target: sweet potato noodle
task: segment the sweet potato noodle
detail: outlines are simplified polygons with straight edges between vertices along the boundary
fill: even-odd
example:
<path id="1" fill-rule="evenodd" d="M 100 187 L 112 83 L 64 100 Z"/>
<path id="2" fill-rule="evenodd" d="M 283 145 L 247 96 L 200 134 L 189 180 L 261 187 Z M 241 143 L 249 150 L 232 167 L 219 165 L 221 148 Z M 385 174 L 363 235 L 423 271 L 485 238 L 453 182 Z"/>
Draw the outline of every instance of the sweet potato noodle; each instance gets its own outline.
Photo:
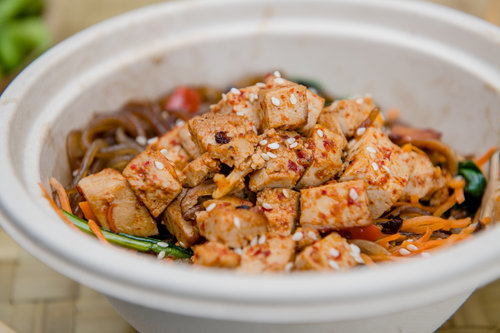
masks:
<path id="1" fill-rule="evenodd" d="M 180 86 L 156 101 L 130 102 L 117 111 L 97 114 L 86 127 L 69 133 L 66 142 L 68 160 L 72 174 L 72 181 L 64 188 L 53 177 L 54 198 L 65 221 L 105 242 L 156 255 L 160 259 L 181 260 L 200 265 L 237 269 L 250 272 L 305 270 L 339 270 L 386 261 L 399 261 L 409 257 L 429 255 L 432 250 L 448 246 L 468 237 L 490 221 L 478 221 L 477 213 L 486 182 L 480 167 L 487 159 L 467 160 L 441 141 L 441 134 L 435 130 L 414 128 L 400 121 L 395 110 L 388 111 L 386 121 L 370 96 L 336 99 L 331 97 L 316 83 L 306 80 L 286 80 L 277 73 L 245 78 L 224 93 L 213 87 L 190 87 Z"/>

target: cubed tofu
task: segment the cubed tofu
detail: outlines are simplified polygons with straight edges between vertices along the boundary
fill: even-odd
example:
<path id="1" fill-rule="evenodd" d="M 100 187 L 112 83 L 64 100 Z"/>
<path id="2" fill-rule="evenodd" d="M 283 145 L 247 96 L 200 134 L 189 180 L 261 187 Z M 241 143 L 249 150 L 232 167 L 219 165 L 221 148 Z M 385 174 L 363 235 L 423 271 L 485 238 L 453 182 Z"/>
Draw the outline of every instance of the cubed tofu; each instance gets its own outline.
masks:
<path id="1" fill-rule="evenodd" d="M 259 146 L 256 150 L 256 154 L 259 154 L 266 162 L 263 168 L 254 172 L 250 176 L 249 186 L 252 191 L 257 192 L 265 188 L 293 188 L 304 172 L 306 167 L 310 164 L 311 156 L 311 152 L 307 147 L 303 138 L 296 132 L 281 131 L 272 129 L 267 131 L 259 137 L 260 141 Z"/>
<path id="2" fill-rule="evenodd" d="M 164 224 L 169 232 L 176 237 L 177 241 L 184 247 L 188 248 L 197 242 L 199 238 L 199 233 L 196 226 L 193 221 L 186 221 L 183 216 L 181 206 L 181 196 L 178 196 L 166 209 L 162 219 L 162 224 Z"/>
<path id="3" fill-rule="evenodd" d="M 225 268 L 234 268 L 240 265 L 240 256 L 223 244 L 218 242 L 206 242 L 202 244 L 194 246 L 193 249 L 194 253 L 193 258 L 193 263 L 196 265 L 200 265 L 212 267 Z"/>
<path id="4" fill-rule="evenodd" d="M 249 125 L 254 126 L 258 129 L 261 125 L 261 121 L 260 116 L 258 95 L 261 88 L 254 85 L 245 88 L 239 89 L 234 88 L 226 94 L 224 96 L 217 104 L 211 107 L 211 112 L 225 115 L 226 114 L 234 114 L 243 118 L 242 121 L 249 122 Z"/>
<path id="5" fill-rule="evenodd" d="M 274 234 L 269 234 L 260 238 L 256 244 L 245 248 L 241 256 L 241 264 L 239 268 L 242 271 L 250 273 L 271 272 L 277 272 L 284 271 L 291 268 L 292 264 L 291 265 L 295 251 L 295 244 L 291 237 L 292 236 L 286 236 Z"/>
<path id="6" fill-rule="evenodd" d="M 204 211 L 197 213 L 197 225 L 201 235 L 210 241 L 218 241 L 232 248 L 241 248 L 247 245 L 255 236 L 259 236 L 265 234 L 267 230 L 267 221 L 264 215 L 254 208 L 247 209 L 234 207 L 230 206 L 218 206 L 208 211 Z"/>
<path id="7" fill-rule="evenodd" d="M 305 86 L 294 84 L 289 86 L 277 87 L 263 89 L 259 91 L 259 99 L 262 123 L 262 130 L 273 128 L 280 129 L 301 129 L 307 122 L 308 109 L 307 90 Z"/>
<path id="8" fill-rule="evenodd" d="M 194 160 L 189 163 L 182 171 L 182 175 L 181 181 L 184 186 L 189 187 L 194 187 L 202 183 L 207 179 L 211 177 L 220 170 L 220 162 L 212 158 L 209 153 L 205 153 L 200 156 Z"/>
<path id="9" fill-rule="evenodd" d="M 354 135 L 355 131 L 362 122 L 368 117 L 370 113 L 375 107 L 373 101 L 370 97 L 363 97 L 351 100 L 342 100 L 336 101 L 326 108 L 326 112 L 332 112 L 336 117 L 343 132 L 346 137 L 350 137 Z"/>
<path id="10" fill-rule="evenodd" d="M 212 207 L 212 209 L 218 207 L 229 207 L 241 209 L 250 209 L 255 205 L 251 201 L 235 196 L 228 196 L 230 195 L 215 199 L 207 200 L 203 202 L 203 207 L 207 209 L 208 207 Z"/>
<path id="11" fill-rule="evenodd" d="M 292 238 L 296 243 L 296 249 L 301 250 L 310 245 L 311 245 L 322 238 L 321 237 L 320 233 L 316 229 L 309 227 L 300 227 L 296 229 L 296 230 L 292 237 Z"/>
<path id="12" fill-rule="evenodd" d="M 193 140 L 190 133 L 187 122 L 185 123 L 179 127 L 179 138 L 181 146 L 183 147 L 185 151 L 189 154 L 192 159 L 195 159 L 201 155 L 201 153 L 200 149 L 197 145 Z"/>
<path id="13" fill-rule="evenodd" d="M 312 161 L 297 185 L 297 188 L 301 188 L 320 185 L 333 178 L 343 171 L 343 161 L 342 159 L 345 140 L 344 136 L 337 135 L 327 129 L 321 125 L 314 125 L 312 135 L 308 140 L 308 146 L 312 153 Z"/>
<path id="14" fill-rule="evenodd" d="M 180 127 L 176 127 L 171 130 L 158 138 L 158 140 L 150 145 L 149 149 L 160 152 L 162 154 L 173 164 L 176 169 L 180 171 L 187 165 L 191 158 L 187 152 L 182 147 L 180 143 L 180 136 L 179 138 Z"/>
<path id="15" fill-rule="evenodd" d="M 317 123 L 318 124 L 323 126 L 329 130 L 333 133 L 339 136 L 342 141 L 341 145 L 344 147 L 347 146 L 347 140 L 344 135 L 337 119 L 335 113 L 327 108 L 324 108 L 320 114 Z"/>
<path id="16" fill-rule="evenodd" d="M 300 196 L 301 206 L 300 224 L 304 227 L 311 227 L 320 230 L 339 230 L 352 227 L 369 226 L 372 222 L 370 211 L 368 205 L 368 200 L 366 190 L 368 185 L 362 180 L 354 180 L 315 187 L 301 190 Z"/>
<path id="17" fill-rule="evenodd" d="M 290 189 L 274 188 L 265 189 L 257 194 L 257 206 L 266 217 L 268 221 L 268 231 L 285 236 L 289 235 L 294 231 L 296 223 L 298 222 L 299 198 L 299 193 Z"/>
<path id="18" fill-rule="evenodd" d="M 157 235 L 158 231 L 156 223 L 152 218 L 145 206 L 139 201 L 130 187 L 126 179 L 117 171 L 113 169 L 104 169 L 98 173 L 85 177 L 78 182 L 78 188 L 88 202 L 101 227 L 116 232 L 120 232 L 140 236 L 150 236 Z"/>
<path id="19" fill-rule="evenodd" d="M 175 169 L 171 163 L 159 152 L 147 149 L 130 161 L 123 171 L 123 174 L 129 183 L 137 197 L 144 203 L 154 217 L 159 216 L 165 209 L 177 196 L 182 191 L 182 186 L 177 176 Z"/>
<path id="20" fill-rule="evenodd" d="M 410 158 L 410 167 L 411 169 L 408 181 L 402 195 L 401 200 L 407 201 L 410 200 L 411 196 L 415 196 L 419 199 L 428 199 L 432 194 L 446 185 L 447 179 L 445 171 L 433 165 L 428 156 L 424 153 L 420 153 L 412 151 L 408 153 Z"/>
<path id="21" fill-rule="evenodd" d="M 407 183 L 410 171 L 409 160 L 408 154 L 399 147 L 392 143 L 388 137 L 383 133 L 381 129 L 374 127 L 369 127 L 358 140 L 353 143 L 348 151 L 348 155 L 346 161 L 348 165 L 339 181 L 346 181 L 356 179 L 362 179 L 368 183 L 367 191 L 369 207 L 371 212 L 372 218 L 378 218 L 386 211 L 400 198 Z"/>
<path id="22" fill-rule="evenodd" d="M 298 270 L 334 271 L 347 269 L 358 264 L 355 258 L 359 258 L 359 248 L 350 246 L 350 245 L 345 239 L 335 232 L 333 232 L 321 240 L 307 247 L 301 252 L 297 256 L 295 260 L 295 268 Z"/>

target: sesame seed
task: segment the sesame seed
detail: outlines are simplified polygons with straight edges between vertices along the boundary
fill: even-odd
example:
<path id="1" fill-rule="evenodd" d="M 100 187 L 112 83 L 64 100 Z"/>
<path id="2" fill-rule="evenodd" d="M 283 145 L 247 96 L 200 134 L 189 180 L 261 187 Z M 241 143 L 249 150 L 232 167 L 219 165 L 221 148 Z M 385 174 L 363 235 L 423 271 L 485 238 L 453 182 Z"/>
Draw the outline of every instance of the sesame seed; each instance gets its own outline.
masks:
<path id="1" fill-rule="evenodd" d="M 137 136 L 136 138 L 136 142 L 140 144 L 141 145 L 145 145 L 147 144 L 147 140 L 146 137 L 142 136 Z"/>
<path id="2" fill-rule="evenodd" d="M 225 93 L 222 93 L 222 97 L 223 101 L 226 101 L 227 99 L 227 97 Z"/>
<path id="3" fill-rule="evenodd" d="M 259 134 L 258 133 L 257 129 L 255 125 L 253 125 L 252 128 L 255 134 Z"/>
<path id="4" fill-rule="evenodd" d="M 258 243 L 262 245 L 263 244 L 265 243 L 266 239 L 266 235 L 264 235 L 266 234 L 262 235 L 259 239 Z"/>
<path id="5" fill-rule="evenodd" d="M 241 116 L 245 115 L 244 114 L 242 111 L 238 111 L 237 113 L 236 111 L 236 115 Z"/>
<path id="6" fill-rule="evenodd" d="M 75 169 L 75 171 L 74 169 L 72 173 L 73 177 L 76 177 L 78 174 L 79 173 L 79 169 Z"/>
<path id="7" fill-rule="evenodd" d="M 240 228 L 241 224 L 241 222 L 239 218 L 238 217 L 234 217 L 233 221 L 234 225 L 238 228 Z"/>
<path id="8" fill-rule="evenodd" d="M 163 156 L 167 157 L 168 153 L 168 150 L 164 148 L 160 150 L 160 152 Z"/>
<path id="9" fill-rule="evenodd" d="M 417 251 L 418 249 L 418 247 L 413 244 L 409 244 L 407 247 L 408 250 L 413 251 Z"/>
<path id="10" fill-rule="evenodd" d="M 276 105 L 274 106 L 279 106 L 280 104 L 280 100 L 278 98 L 274 97 L 272 97 L 271 100 L 272 100 L 272 104 Z"/>
<path id="11" fill-rule="evenodd" d="M 292 239 L 295 241 L 299 241 L 303 239 L 303 233 L 301 232 L 295 232 L 297 233 L 293 234 Z"/>
<path id="12" fill-rule="evenodd" d="M 362 98 L 357 98 L 355 102 L 358 104 L 363 104 L 364 103 L 364 99 Z"/>
<path id="13" fill-rule="evenodd" d="M 267 152 L 267 155 L 271 158 L 275 158 L 278 156 L 276 155 L 275 154 L 271 152 Z"/>
<path id="14" fill-rule="evenodd" d="M 280 77 L 276 78 L 275 77 L 274 82 L 278 84 L 283 84 L 286 82 Z"/>
<path id="15" fill-rule="evenodd" d="M 212 203 L 208 205 L 206 209 L 207 212 L 209 212 L 213 210 L 216 206 L 216 204 L 214 203 Z"/>
<path id="16" fill-rule="evenodd" d="M 268 144 L 267 147 L 271 149 L 277 149 L 281 146 L 277 143 L 275 141 L 274 143 Z"/>
<path id="17" fill-rule="evenodd" d="M 314 240 L 318 239 L 317 238 L 316 234 L 312 231 L 309 231 L 307 235 L 308 235 L 308 237 Z"/>
<path id="18" fill-rule="evenodd" d="M 391 174 L 391 170 L 385 165 L 383 165 L 382 168 L 388 172 L 390 174 Z"/>
<path id="19" fill-rule="evenodd" d="M 262 88 L 267 86 L 265 84 L 261 82 L 257 82 L 255 85 L 258 87 L 261 87 Z"/>
<path id="20" fill-rule="evenodd" d="M 240 248 L 235 248 L 234 247 L 233 252 L 239 255 L 243 254 L 242 253 L 242 249 Z"/>
<path id="21" fill-rule="evenodd" d="M 179 245 L 183 247 L 185 247 L 185 244 L 181 241 L 179 241 Z"/>
<path id="22" fill-rule="evenodd" d="M 232 88 L 231 87 L 230 92 L 234 94 L 239 95 L 241 94 L 240 90 L 236 88 Z"/>
<path id="23" fill-rule="evenodd" d="M 269 155 L 265 153 L 261 153 L 262 158 L 266 161 L 268 161 L 270 159 Z"/>
<path id="24" fill-rule="evenodd" d="M 356 130 L 356 134 L 359 136 L 363 134 L 366 130 L 366 129 L 365 127 L 361 127 Z"/>
<path id="25" fill-rule="evenodd" d="M 258 99 L 258 95 L 254 93 L 250 93 L 249 98 L 250 102 L 253 102 Z"/>
<path id="26" fill-rule="evenodd" d="M 168 247 L 169 245 L 168 243 L 161 241 L 156 243 L 158 246 L 164 247 Z"/>
<path id="27" fill-rule="evenodd" d="M 357 191 L 353 188 L 351 188 L 349 192 L 349 196 L 352 200 L 356 200 L 359 197 Z"/>
<path id="28" fill-rule="evenodd" d="M 406 250 L 408 249 L 401 248 L 399 251 L 400 254 L 404 256 L 411 254 L 410 253 L 410 251 Z"/>
<path id="29" fill-rule="evenodd" d="M 288 147 L 293 148 L 294 148 L 298 146 L 298 143 L 296 142 L 293 143 L 289 145 L 291 146 Z"/>
<path id="30" fill-rule="evenodd" d="M 287 139 L 287 143 L 290 144 L 292 144 L 297 140 L 293 137 L 291 137 Z"/>
<path id="31" fill-rule="evenodd" d="M 183 126 L 185 123 L 185 121 L 181 119 L 177 119 L 175 124 L 177 125 L 175 126 Z"/>
<path id="32" fill-rule="evenodd" d="M 262 140 L 258 143 L 263 146 L 267 145 L 268 141 L 264 139 L 265 140 Z"/>
<path id="33" fill-rule="evenodd" d="M 366 150 L 370 153 L 376 153 L 376 151 L 373 147 L 369 146 L 365 148 L 367 149 Z"/>
<path id="34" fill-rule="evenodd" d="M 162 162 L 156 161 L 154 162 L 156 163 L 154 163 L 157 169 L 162 170 L 165 168 L 164 164 Z"/>
<path id="35" fill-rule="evenodd" d="M 287 263 L 285 267 L 285 271 L 289 272 L 293 268 L 293 264 L 294 263 L 291 262 Z"/>
<path id="36" fill-rule="evenodd" d="M 407 242 L 412 243 L 414 242 L 414 239 L 408 239 Z"/>
<path id="37" fill-rule="evenodd" d="M 250 245 L 253 246 L 257 245 L 258 241 L 258 236 L 255 236 L 251 241 Z"/>
<path id="38" fill-rule="evenodd" d="M 377 163 L 373 162 L 372 165 L 373 169 L 376 171 L 380 170 L 379 169 L 379 167 Z"/>
<path id="39" fill-rule="evenodd" d="M 289 198 L 289 194 L 287 189 L 283 189 L 283 193 L 286 198 Z"/>
<path id="40" fill-rule="evenodd" d="M 353 256 L 356 262 L 360 264 L 365 264 L 365 262 L 361 256 L 359 255 L 361 254 L 353 254 Z"/>
<path id="41" fill-rule="evenodd" d="M 262 203 L 262 207 L 266 209 L 272 209 L 272 206 L 270 204 L 266 203 Z"/>
<path id="42" fill-rule="evenodd" d="M 339 270 L 340 268 L 338 264 L 338 263 L 333 260 L 329 260 L 328 263 L 330 267 L 336 270 Z"/>
<path id="43" fill-rule="evenodd" d="M 421 255 L 423 257 L 429 257 L 432 255 L 430 253 L 426 252 L 422 252 Z"/>
<path id="44" fill-rule="evenodd" d="M 354 254 L 360 254 L 361 252 L 360 248 L 356 245 L 354 244 L 350 244 L 351 252 Z"/>
<path id="45" fill-rule="evenodd" d="M 322 130 L 320 129 L 318 129 L 317 132 L 318 135 L 321 139 L 324 135 L 324 134 Z"/>
<path id="46" fill-rule="evenodd" d="M 157 257 L 159 260 L 164 259 L 166 254 L 165 251 L 160 251 L 158 255 L 157 256 Z"/>
<path id="47" fill-rule="evenodd" d="M 298 102 L 298 101 L 295 95 L 293 94 L 291 94 L 290 99 L 291 104 L 294 105 Z"/>
<path id="48" fill-rule="evenodd" d="M 279 78 L 281 77 L 281 73 L 280 72 L 276 70 L 274 73 L 274 77 L 275 76 Z"/>
<path id="49" fill-rule="evenodd" d="M 158 142 L 158 137 L 153 137 L 147 140 L 148 145 L 149 144 L 152 144 L 156 142 L 157 140 Z"/>
<path id="50" fill-rule="evenodd" d="M 329 252 L 333 257 L 338 258 L 340 256 L 340 252 L 336 249 L 335 248 L 331 248 L 329 251 Z"/>

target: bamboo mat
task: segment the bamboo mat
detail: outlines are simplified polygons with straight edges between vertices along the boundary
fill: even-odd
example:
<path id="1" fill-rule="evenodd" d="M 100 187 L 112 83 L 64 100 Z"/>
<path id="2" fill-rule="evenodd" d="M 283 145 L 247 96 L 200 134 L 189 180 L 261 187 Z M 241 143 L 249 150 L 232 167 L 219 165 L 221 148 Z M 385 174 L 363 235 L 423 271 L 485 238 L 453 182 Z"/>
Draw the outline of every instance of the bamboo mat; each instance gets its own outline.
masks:
<path id="1" fill-rule="evenodd" d="M 55 272 L 21 249 L 4 231 L 0 229 L 0 333 L 65 333 L 69 332 L 82 333 L 127 333 L 136 332 L 114 310 L 104 296 L 69 279 Z M 159 0 L 48 0 L 49 10 L 47 16 L 56 41 L 60 40 L 90 25 L 106 18 Z M 442 333 L 500 333 L 500 279 L 489 285 L 477 290 L 463 305 L 437 332 Z M 473 14 L 500 26 L 500 0 L 432 0 L 434 1 Z"/>

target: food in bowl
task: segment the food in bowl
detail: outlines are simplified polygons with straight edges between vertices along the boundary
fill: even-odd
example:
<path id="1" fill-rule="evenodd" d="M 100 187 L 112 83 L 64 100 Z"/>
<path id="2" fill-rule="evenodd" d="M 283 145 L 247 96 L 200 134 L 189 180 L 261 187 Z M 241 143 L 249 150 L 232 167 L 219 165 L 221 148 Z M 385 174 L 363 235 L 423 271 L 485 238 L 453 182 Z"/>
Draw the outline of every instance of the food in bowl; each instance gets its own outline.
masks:
<path id="1" fill-rule="evenodd" d="M 160 259 L 177 259 L 198 265 L 237 269 L 246 272 L 279 272 L 297 270 L 334 271 L 426 254 L 433 249 L 447 246 L 468 237 L 491 220 L 479 220 L 476 214 L 486 185 L 480 166 L 494 150 L 474 162 L 459 156 L 440 140 L 440 132 L 412 128 L 398 121 L 395 109 L 384 118 L 370 96 L 333 100 L 308 82 L 285 80 L 277 71 L 259 82 L 254 78 L 247 79 L 251 84 L 242 89 L 233 88 L 225 95 L 213 88 L 178 87 L 173 93 L 156 102 L 130 103 L 117 112 L 96 116 L 85 129 L 72 132 L 67 136 L 67 154 L 74 179 L 66 191 L 55 178 L 50 181 L 56 190 L 62 217 L 70 224 L 95 235 L 100 239 L 140 251 L 156 253 Z"/>

